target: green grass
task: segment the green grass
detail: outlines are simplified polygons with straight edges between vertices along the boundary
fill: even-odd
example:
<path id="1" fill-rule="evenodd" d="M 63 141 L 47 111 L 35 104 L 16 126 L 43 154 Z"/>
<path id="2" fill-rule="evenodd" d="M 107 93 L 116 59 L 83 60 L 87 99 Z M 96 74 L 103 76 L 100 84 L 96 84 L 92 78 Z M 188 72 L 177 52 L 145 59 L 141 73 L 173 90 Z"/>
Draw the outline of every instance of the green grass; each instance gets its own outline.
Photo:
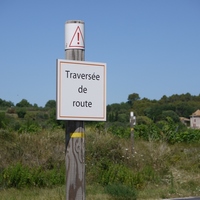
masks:
<path id="1" fill-rule="evenodd" d="M 29 188 L 19 190 L 14 188 L 3 190 L 0 191 L 1 199 L 2 200 L 28 200 L 65 200 L 65 186 L 59 186 L 61 187 L 47 188 Z M 108 195 L 110 194 L 106 194 L 103 188 L 100 186 L 94 185 L 96 186 L 88 186 L 87 189 L 86 199 L 89 200 L 110 200 L 111 198 L 112 197 Z"/>
<path id="2" fill-rule="evenodd" d="M 86 196 L 88 200 L 107 200 L 118 199 L 119 195 L 123 199 L 134 199 L 135 194 L 138 199 L 155 199 L 190 196 L 200 196 L 200 145 L 194 143 L 186 144 L 182 143 L 178 144 L 170 145 L 164 142 L 149 142 L 137 139 L 134 142 L 134 149 L 132 148 L 130 140 L 117 137 L 109 133 L 97 133 L 91 129 L 86 129 L 86 190 Z M 26 133 L 20 134 L 4 130 L 0 130 L 0 194 L 1 200 L 16 200 L 35 199 L 40 200 L 53 199 L 65 199 L 65 187 L 62 182 L 54 174 L 50 176 L 53 169 L 59 169 L 63 167 L 65 163 L 65 141 L 64 130 L 59 129 L 49 131 L 41 131 L 37 133 Z M 43 186 L 21 185 L 20 189 L 14 188 L 2 183 L 6 178 L 2 176 L 6 169 L 14 169 L 18 162 L 21 164 L 17 167 L 22 170 L 17 175 L 22 174 L 26 181 L 26 174 L 34 180 L 36 174 L 41 175 L 48 184 Z M 12 175 L 16 174 L 16 170 L 7 171 Z M 31 170 L 35 171 L 40 168 L 40 173 L 33 173 Z M 62 176 L 65 176 L 64 171 Z"/>
<path id="3" fill-rule="evenodd" d="M 28 200 L 50 200 L 64 200 L 65 198 L 65 189 L 63 185 L 62 187 L 48 188 L 29 188 L 21 189 L 21 190 L 13 188 L 4 190 L 1 190 L 0 194 L 1 196 L 1 200 Z"/>

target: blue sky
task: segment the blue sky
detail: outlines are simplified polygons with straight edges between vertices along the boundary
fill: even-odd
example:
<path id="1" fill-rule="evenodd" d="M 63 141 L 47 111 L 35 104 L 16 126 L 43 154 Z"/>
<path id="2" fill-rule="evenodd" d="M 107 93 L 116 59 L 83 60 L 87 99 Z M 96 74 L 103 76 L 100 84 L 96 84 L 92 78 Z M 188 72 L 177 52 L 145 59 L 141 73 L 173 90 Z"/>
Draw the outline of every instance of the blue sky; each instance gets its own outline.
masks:
<path id="1" fill-rule="evenodd" d="M 17 0 L 0 0 L 0 98 L 8 101 L 12 101 L 15 104 L 26 98 L 31 104 L 35 103 L 39 106 L 44 106 L 47 101 L 52 99 L 56 99 L 56 59 L 65 59 L 64 46 L 64 30 L 65 22 L 69 20 L 81 20 L 85 22 L 85 61 L 98 62 L 107 63 L 107 104 L 126 102 L 129 94 L 133 93 L 137 93 L 143 98 L 155 99 L 159 100 L 163 95 L 170 96 L 174 94 L 181 94 L 189 92 L 192 95 L 200 95 L 200 0 L 103 0 L 99 1 L 95 0 L 78 0 L 74 1 L 60 0 Z"/>

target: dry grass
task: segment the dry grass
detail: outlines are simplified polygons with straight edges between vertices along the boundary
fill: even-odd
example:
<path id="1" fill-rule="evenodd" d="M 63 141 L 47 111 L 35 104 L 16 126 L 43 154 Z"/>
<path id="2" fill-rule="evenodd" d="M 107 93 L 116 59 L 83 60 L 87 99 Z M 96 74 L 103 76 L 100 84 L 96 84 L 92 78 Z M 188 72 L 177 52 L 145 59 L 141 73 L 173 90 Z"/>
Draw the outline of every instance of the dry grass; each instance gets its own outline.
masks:
<path id="1" fill-rule="evenodd" d="M 147 184 L 143 189 L 139 190 L 138 199 L 151 199 L 170 198 L 179 197 L 196 196 L 200 196 L 200 148 L 199 144 L 182 144 L 170 145 L 163 143 L 149 143 L 143 146 L 143 154 L 149 152 L 146 156 L 150 157 L 155 168 L 159 170 L 159 169 L 168 168 L 168 174 L 163 178 L 159 184 L 155 184 L 151 183 Z"/>
<path id="2" fill-rule="evenodd" d="M 6 131 L 2 131 L 0 135 L 0 168 L 5 168 L 10 165 L 20 162 L 25 165 L 30 167 L 39 166 L 47 164 L 51 160 L 55 161 L 58 163 L 64 161 L 65 153 L 65 145 L 64 132 L 61 130 L 54 131 L 43 131 L 36 134 L 24 134 L 10 133 Z"/>
<path id="3" fill-rule="evenodd" d="M 190 196 L 200 196 L 200 144 L 179 144 L 171 145 L 161 142 L 148 142 L 137 140 L 135 140 L 133 152 L 132 149 L 131 141 L 117 138 L 108 133 L 104 134 L 99 134 L 90 130 L 86 130 L 86 148 L 87 152 L 86 156 L 93 151 L 104 151 L 99 147 L 105 148 L 110 145 L 117 148 L 117 150 L 112 152 L 107 152 L 111 154 L 122 152 L 119 154 L 122 158 L 116 157 L 122 161 L 126 165 L 127 165 L 136 172 L 149 165 L 157 172 L 162 175 L 157 179 L 159 180 L 151 182 L 151 179 L 141 187 L 137 187 L 138 195 L 138 199 L 155 199 Z M 52 131 L 45 131 L 35 134 L 24 134 L 18 135 L 17 133 L 1 134 L 0 143 L 0 170 L 14 163 L 20 162 L 29 166 L 38 166 L 48 164 L 50 160 L 59 164 L 64 162 L 65 143 L 64 132 L 63 130 L 56 130 Z M 61 187 L 49 188 L 27 188 L 19 190 L 13 188 L 9 189 L 0 189 L 0 200 L 28 200 L 42 200 L 65 199 L 65 186 Z M 112 199 L 105 191 L 103 187 L 92 182 L 88 176 L 86 186 L 88 200 L 108 200 Z M 86 168 L 87 174 L 90 170 L 90 166 L 87 162 Z"/>
<path id="4" fill-rule="evenodd" d="M 63 187 L 59 187 L 48 189 L 50 188 L 37 188 L 25 189 L 19 190 L 14 188 L 3 190 L 0 192 L 1 198 L 1 200 L 28 200 L 64 200 L 65 198 L 65 190 L 64 185 Z"/>
<path id="5" fill-rule="evenodd" d="M 28 200 L 65 200 L 65 186 L 61 186 L 63 187 L 56 187 L 51 189 L 47 188 L 39 188 L 25 189 L 20 190 L 12 188 L 11 189 L 3 190 L 0 193 L 1 197 L 0 199 L 3 200 Z M 88 187 L 93 190 L 91 193 L 92 194 L 87 194 L 86 197 L 87 200 L 111 200 L 111 198 L 110 196 L 106 194 L 100 193 L 99 188 L 95 188 Z"/>

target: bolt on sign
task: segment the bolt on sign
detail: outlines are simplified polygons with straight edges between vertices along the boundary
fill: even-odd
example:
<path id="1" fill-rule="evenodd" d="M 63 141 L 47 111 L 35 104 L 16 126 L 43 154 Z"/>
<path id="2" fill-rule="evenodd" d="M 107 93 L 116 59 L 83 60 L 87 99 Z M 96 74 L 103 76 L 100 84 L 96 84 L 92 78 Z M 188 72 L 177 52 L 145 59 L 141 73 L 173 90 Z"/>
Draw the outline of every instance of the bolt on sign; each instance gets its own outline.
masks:
<path id="1" fill-rule="evenodd" d="M 57 62 L 57 119 L 62 120 L 99 121 L 106 121 L 106 63 L 96 63 L 92 62 L 78 61 L 64 60 L 58 59 Z"/>

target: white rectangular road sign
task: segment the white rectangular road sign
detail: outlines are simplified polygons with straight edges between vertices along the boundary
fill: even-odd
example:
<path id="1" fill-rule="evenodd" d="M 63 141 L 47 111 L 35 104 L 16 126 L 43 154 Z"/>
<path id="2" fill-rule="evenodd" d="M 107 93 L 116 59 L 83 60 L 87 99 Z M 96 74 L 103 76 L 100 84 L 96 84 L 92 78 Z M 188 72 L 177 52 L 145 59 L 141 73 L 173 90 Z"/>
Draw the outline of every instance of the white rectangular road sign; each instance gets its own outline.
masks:
<path id="1" fill-rule="evenodd" d="M 99 63 L 80 61 L 64 60 L 58 59 L 57 62 L 57 119 L 62 120 L 99 121 L 106 121 L 106 63 Z"/>

